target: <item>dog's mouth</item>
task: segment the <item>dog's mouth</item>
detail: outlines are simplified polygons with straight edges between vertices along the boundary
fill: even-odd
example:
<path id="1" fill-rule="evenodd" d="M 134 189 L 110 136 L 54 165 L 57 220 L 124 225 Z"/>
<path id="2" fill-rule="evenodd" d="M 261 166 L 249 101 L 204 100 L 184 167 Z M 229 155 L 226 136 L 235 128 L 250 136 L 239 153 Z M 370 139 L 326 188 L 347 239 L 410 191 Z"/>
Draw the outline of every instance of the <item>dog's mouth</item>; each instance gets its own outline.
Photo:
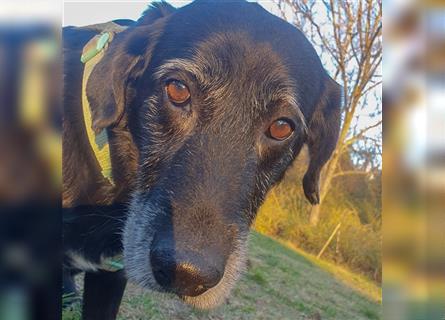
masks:
<path id="1" fill-rule="evenodd" d="M 187 304 L 200 309 L 211 309 L 223 303 L 227 298 L 244 269 L 245 263 L 245 253 L 247 241 L 247 234 L 242 237 L 238 236 L 228 257 L 221 275 L 214 278 L 219 280 L 213 282 L 210 281 L 206 284 L 199 284 L 193 287 L 187 284 L 187 277 L 175 283 L 176 289 L 172 289 L 167 280 L 168 275 L 160 275 L 150 260 L 150 254 L 146 254 L 152 247 L 155 236 L 150 224 L 156 211 L 153 205 L 153 211 L 144 211 L 145 213 L 142 218 L 140 211 L 136 214 L 130 213 L 125 228 L 123 236 L 125 270 L 128 278 L 132 282 L 144 288 L 158 292 L 170 294 L 174 294 Z M 184 277 L 194 275 L 185 273 Z"/>
<path id="2" fill-rule="evenodd" d="M 142 287 L 153 291 L 175 295 L 188 304 L 200 309 L 211 309 L 223 303 L 229 295 L 244 269 L 245 263 L 245 255 L 248 231 L 242 234 L 237 234 L 236 239 L 233 239 L 231 249 L 222 267 L 216 267 L 222 265 L 209 263 L 207 255 L 198 253 L 194 255 L 187 251 L 183 253 L 181 257 L 175 256 L 175 259 L 170 259 L 174 255 L 165 248 L 169 248 L 168 241 L 164 238 L 158 239 L 155 222 L 156 217 L 163 214 L 160 208 L 149 201 L 140 200 L 136 196 L 130 205 L 129 213 L 123 233 L 124 259 L 125 269 L 128 279 L 132 282 Z M 186 261 L 180 265 L 178 261 Z"/>
<path id="3" fill-rule="evenodd" d="M 199 309 L 212 309 L 222 304 L 228 297 L 231 291 L 245 269 L 245 242 L 235 249 L 229 257 L 225 270 L 219 281 L 213 284 L 207 286 L 198 284 L 195 288 L 191 288 L 187 285 L 179 282 L 175 289 L 164 287 L 156 277 L 152 267 L 146 268 L 143 272 L 140 268 L 134 268 L 134 259 L 128 257 L 128 252 L 126 255 L 126 270 L 129 280 L 144 288 L 154 291 L 166 294 L 170 296 L 175 296 L 187 304 Z"/>

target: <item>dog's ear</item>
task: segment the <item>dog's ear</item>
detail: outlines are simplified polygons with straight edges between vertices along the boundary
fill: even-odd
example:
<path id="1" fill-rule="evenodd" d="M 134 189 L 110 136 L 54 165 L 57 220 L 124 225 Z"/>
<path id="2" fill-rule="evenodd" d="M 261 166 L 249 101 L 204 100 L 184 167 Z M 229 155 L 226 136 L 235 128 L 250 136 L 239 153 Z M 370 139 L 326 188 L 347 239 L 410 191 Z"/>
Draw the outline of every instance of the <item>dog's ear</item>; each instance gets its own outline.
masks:
<path id="1" fill-rule="evenodd" d="M 117 42 L 122 39 L 116 39 L 110 46 L 102 60 L 95 66 L 87 82 L 86 92 L 90 107 L 92 116 L 92 127 L 95 132 L 99 132 L 103 129 L 116 123 L 121 119 L 126 105 L 130 97 L 128 87 L 131 81 L 131 75 L 136 66 L 141 59 L 141 55 L 134 54 L 130 54 L 125 50 L 124 43 Z"/>
<path id="2" fill-rule="evenodd" d="M 319 192 L 319 182 L 321 170 L 334 151 L 337 142 L 340 129 L 341 115 L 341 87 L 333 80 L 327 76 L 324 93 L 317 106 L 313 114 L 309 124 L 307 143 L 309 151 L 310 160 L 308 168 L 303 179 L 303 186 L 305 195 L 309 202 L 314 205 L 319 203 L 320 199 Z"/>
<path id="3" fill-rule="evenodd" d="M 153 23 L 154 21 L 167 16 L 171 15 L 176 9 L 165 1 L 161 1 L 159 2 L 155 2 L 150 4 L 148 8 L 144 11 L 141 17 L 137 20 L 137 24 L 140 25 L 147 25 Z"/>
<path id="4" fill-rule="evenodd" d="M 161 33 L 167 16 L 172 13 L 175 9 L 169 5 L 162 2 L 163 3 L 154 4 L 149 7 L 138 21 L 136 27 L 131 27 L 115 36 L 101 61 L 95 66 L 88 80 L 86 92 L 92 115 L 92 127 L 95 132 L 99 132 L 106 127 L 114 125 L 122 118 L 126 106 L 130 104 L 136 93 L 135 86 L 137 79 L 141 76 L 149 61 L 151 56 L 150 52 Z"/>

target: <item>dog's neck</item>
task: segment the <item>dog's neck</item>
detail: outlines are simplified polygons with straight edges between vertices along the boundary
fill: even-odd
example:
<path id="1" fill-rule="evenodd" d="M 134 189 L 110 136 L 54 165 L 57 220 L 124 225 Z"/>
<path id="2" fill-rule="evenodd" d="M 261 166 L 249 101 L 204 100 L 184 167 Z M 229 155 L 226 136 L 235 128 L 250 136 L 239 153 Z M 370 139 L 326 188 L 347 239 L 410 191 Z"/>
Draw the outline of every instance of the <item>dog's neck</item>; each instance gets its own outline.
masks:
<path id="1" fill-rule="evenodd" d="M 127 119 L 125 115 L 116 124 L 103 130 L 107 137 L 107 146 L 106 163 L 107 171 L 111 166 L 110 175 L 104 175 L 104 163 L 95 151 L 96 149 L 92 144 L 95 140 L 87 130 L 92 124 L 85 121 L 85 107 L 89 109 L 89 105 L 83 103 L 85 87 L 83 82 L 89 78 L 82 79 L 82 73 L 85 77 L 85 65 L 80 62 L 80 56 L 91 41 L 97 37 L 95 32 L 91 32 L 90 37 L 84 37 L 84 42 L 78 49 L 67 51 L 65 55 L 65 87 L 70 88 L 69 92 L 64 90 L 64 100 L 65 110 L 63 140 L 63 184 L 62 199 L 63 207 L 73 207 L 81 205 L 109 205 L 114 203 L 126 201 L 132 188 L 137 164 L 137 150 L 128 129 Z M 93 73 L 94 64 L 90 67 Z"/>
<path id="2" fill-rule="evenodd" d="M 89 141 L 82 115 L 82 108 L 78 100 L 71 104 L 69 99 L 66 103 L 68 107 L 64 121 L 63 172 L 63 186 L 62 199 L 63 207 L 67 208 L 82 205 L 110 205 L 116 203 L 126 202 L 131 191 L 137 168 L 138 153 L 128 128 L 126 115 L 115 126 L 107 128 L 110 159 L 112 171 L 112 183 L 103 174 L 100 166 Z"/>
<path id="3" fill-rule="evenodd" d="M 63 189 L 63 207 L 73 207 L 81 205 L 110 205 L 114 203 L 121 203 L 127 201 L 131 191 L 137 168 L 137 150 L 134 144 L 130 133 L 119 126 L 108 130 L 109 136 L 110 150 L 114 184 L 111 184 L 109 180 L 103 177 L 91 150 L 84 140 L 83 143 L 73 144 L 71 148 L 65 147 L 64 154 L 65 159 L 70 159 L 70 161 L 65 161 L 63 171 L 64 178 Z"/>

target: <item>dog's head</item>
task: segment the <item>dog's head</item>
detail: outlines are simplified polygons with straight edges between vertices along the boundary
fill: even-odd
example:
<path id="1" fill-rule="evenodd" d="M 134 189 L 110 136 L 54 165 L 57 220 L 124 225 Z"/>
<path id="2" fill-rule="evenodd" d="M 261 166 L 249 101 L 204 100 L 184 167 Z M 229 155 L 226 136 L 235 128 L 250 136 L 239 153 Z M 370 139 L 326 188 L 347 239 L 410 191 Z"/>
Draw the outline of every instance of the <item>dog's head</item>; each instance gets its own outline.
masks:
<path id="1" fill-rule="evenodd" d="M 136 182 L 123 237 L 126 270 L 130 279 L 146 287 L 175 293 L 188 303 L 201 308 L 210 308 L 222 302 L 228 295 L 243 268 L 247 234 L 258 209 L 270 187 L 280 180 L 305 143 L 309 146 L 310 164 L 303 181 L 304 191 L 311 203 L 318 202 L 318 180 L 321 168 L 334 150 L 340 124 L 340 91 L 338 85 L 326 74 L 314 49 L 299 30 L 256 5 L 248 2 L 213 2 L 197 1 L 178 10 L 164 4 L 153 7 L 132 27 L 116 36 L 102 61 L 96 67 L 89 81 L 87 91 L 93 113 L 93 126 L 97 129 L 115 126 L 124 119 L 137 147 L 139 156 Z"/>

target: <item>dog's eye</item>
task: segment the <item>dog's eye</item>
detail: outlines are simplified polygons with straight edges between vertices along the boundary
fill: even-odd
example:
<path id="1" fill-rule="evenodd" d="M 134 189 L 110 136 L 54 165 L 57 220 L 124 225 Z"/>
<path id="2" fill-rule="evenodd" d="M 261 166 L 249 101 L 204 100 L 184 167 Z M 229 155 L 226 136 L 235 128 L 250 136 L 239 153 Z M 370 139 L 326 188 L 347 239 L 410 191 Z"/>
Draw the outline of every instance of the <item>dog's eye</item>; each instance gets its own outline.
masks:
<path id="1" fill-rule="evenodd" d="M 177 104 L 182 104 L 186 102 L 190 99 L 190 92 L 186 85 L 180 81 L 178 80 L 170 80 L 166 85 L 166 91 L 169 99 L 172 103 Z"/>
<path id="2" fill-rule="evenodd" d="M 281 141 L 286 139 L 291 136 L 294 130 L 294 128 L 293 124 L 290 120 L 284 119 L 278 119 L 271 124 L 269 128 L 269 136 L 274 139 L 277 140 Z"/>

